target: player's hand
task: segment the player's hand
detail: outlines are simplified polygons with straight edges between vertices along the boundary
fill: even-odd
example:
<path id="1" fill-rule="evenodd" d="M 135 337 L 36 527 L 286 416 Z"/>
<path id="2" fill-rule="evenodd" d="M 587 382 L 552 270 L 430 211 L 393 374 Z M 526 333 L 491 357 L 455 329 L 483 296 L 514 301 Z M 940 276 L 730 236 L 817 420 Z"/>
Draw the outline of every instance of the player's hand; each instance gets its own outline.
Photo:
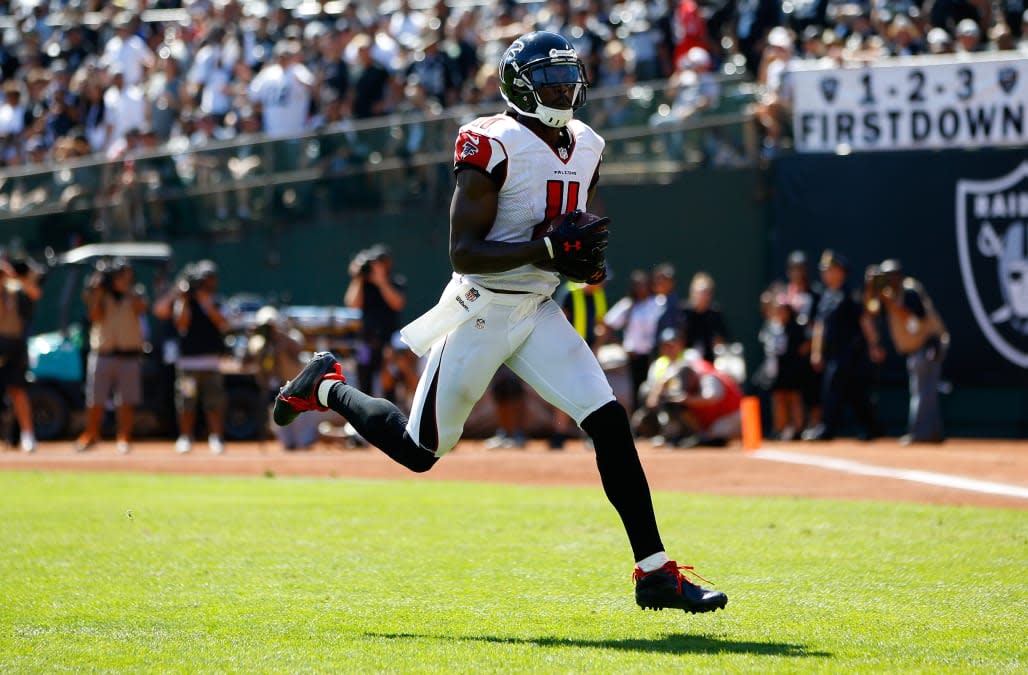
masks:
<path id="1" fill-rule="evenodd" d="M 553 247 L 553 260 L 558 261 L 565 259 L 585 259 L 596 258 L 603 259 L 608 243 L 609 233 L 607 227 L 611 219 L 605 217 L 583 225 L 577 223 L 583 213 L 580 209 L 567 214 L 561 223 L 549 237 Z"/>
<path id="2" fill-rule="evenodd" d="M 549 236 L 553 249 L 554 266 L 558 272 L 573 281 L 594 284 L 601 283 L 606 277 L 605 253 L 607 248 L 609 234 L 607 226 L 611 219 L 603 217 L 580 225 L 578 221 L 584 213 L 579 209 L 566 215 L 563 220 Z"/>

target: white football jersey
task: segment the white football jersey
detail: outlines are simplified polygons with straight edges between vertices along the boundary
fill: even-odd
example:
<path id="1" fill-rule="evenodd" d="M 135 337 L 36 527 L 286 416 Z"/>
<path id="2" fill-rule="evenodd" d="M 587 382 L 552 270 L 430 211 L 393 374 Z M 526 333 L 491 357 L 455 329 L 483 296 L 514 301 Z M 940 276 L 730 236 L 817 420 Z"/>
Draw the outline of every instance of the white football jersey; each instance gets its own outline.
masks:
<path id="1" fill-rule="evenodd" d="M 589 189 L 597 173 L 605 142 L 594 130 L 580 120 L 572 120 L 566 127 L 572 138 L 570 149 L 558 151 L 509 114 L 481 117 L 460 128 L 455 147 L 454 168 L 473 167 L 492 177 L 500 186 L 497 215 L 486 240 L 504 242 L 523 242 L 531 240 L 534 226 L 576 209 L 586 210 Z M 558 275 L 530 264 L 503 272 L 463 276 L 491 289 L 523 291 L 551 295 L 559 283 Z"/>
<path id="2" fill-rule="evenodd" d="M 301 133 L 305 127 L 311 99 L 310 88 L 314 82 L 314 77 L 303 64 L 293 64 L 284 69 L 276 62 L 261 70 L 250 84 L 250 97 L 252 101 L 258 101 L 262 103 L 264 131 L 271 136 L 283 136 Z"/>

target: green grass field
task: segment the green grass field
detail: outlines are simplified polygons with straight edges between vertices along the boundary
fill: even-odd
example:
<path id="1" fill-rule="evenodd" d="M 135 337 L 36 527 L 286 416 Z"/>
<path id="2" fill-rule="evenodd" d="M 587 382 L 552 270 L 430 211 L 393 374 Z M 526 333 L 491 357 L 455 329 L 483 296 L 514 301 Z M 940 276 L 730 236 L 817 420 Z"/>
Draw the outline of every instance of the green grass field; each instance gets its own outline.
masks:
<path id="1" fill-rule="evenodd" d="M 832 672 L 873 671 L 1024 672 L 1028 665 L 1028 515 L 1025 511 L 783 499 L 751 499 L 661 493 L 654 496 L 670 554 L 696 567 L 731 597 L 727 611 L 707 615 L 643 612 L 633 604 L 630 553 L 619 522 L 599 489 L 526 488 L 453 483 L 217 478 L 55 473 L 1 473 L 0 478 L 0 672 L 110 671 L 439 672 Z"/>

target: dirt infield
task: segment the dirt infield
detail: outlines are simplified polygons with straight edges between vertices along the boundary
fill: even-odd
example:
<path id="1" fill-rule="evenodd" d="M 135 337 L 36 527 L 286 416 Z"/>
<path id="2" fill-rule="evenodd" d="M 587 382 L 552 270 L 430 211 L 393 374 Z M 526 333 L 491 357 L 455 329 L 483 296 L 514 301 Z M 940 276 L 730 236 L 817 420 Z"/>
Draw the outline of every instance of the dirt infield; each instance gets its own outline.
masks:
<path id="1" fill-rule="evenodd" d="M 1028 499 L 932 485 L 889 477 L 857 475 L 833 469 L 760 459 L 735 446 L 722 450 L 676 450 L 640 445 L 640 453 L 653 489 L 729 495 L 794 496 L 845 499 L 867 499 L 1028 509 Z M 326 442 L 307 452 L 284 452 L 274 443 L 230 443 L 224 456 L 212 456 L 201 442 L 190 455 L 176 456 L 170 442 L 140 442 L 125 457 L 116 453 L 113 443 L 105 443 L 88 452 L 75 454 L 70 443 L 45 443 L 31 456 L 11 449 L 0 453 L 0 470 L 29 470 L 114 471 L 253 476 L 257 475 L 407 479 L 413 475 L 374 449 L 344 449 Z M 842 440 L 824 444 L 766 443 L 765 448 L 823 458 L 845 459 L 879 467 L 923 471 L 1028 488 L 1028 441 L 952 440 L 941 446 L 903 448 L 890 439 L 867 444 Z M 593 455 L 581 442 L 571 441 L 564 451 L 549 451 L 542 442 L 533 442 L 524 450 L 486 450 L 480 442 L 465 442 L 419 479 L 472 481 L 538 485 L 600 486 Z"/>

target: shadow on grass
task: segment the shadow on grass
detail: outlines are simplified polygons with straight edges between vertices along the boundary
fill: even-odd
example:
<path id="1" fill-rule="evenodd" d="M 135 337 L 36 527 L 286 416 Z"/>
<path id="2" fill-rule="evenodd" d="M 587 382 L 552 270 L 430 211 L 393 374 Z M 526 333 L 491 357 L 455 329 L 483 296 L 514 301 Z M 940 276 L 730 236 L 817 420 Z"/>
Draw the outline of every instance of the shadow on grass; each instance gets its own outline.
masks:
<path id="1" fill-rule="evenodd" d="M 671 634 L 656 638 L 631 638 L 611 640 L 595 640 L 547 637 L 529 638 L 490 636 L 456 636 L 407 633 L 369 633 L 365 637 L 403 640 L 424 639 L 458 642 L 479 642 L 503 644 L 519 644 L 546 647 L 570 647 L 608 649 L 642 652 L 678 654 L 684 653 L 707 654 L 748 654 L 793 657 L 831 657 L 830 652 L 810 651 L 803 645 L 773 642 L 735 641 L 713 637 Z"/>

